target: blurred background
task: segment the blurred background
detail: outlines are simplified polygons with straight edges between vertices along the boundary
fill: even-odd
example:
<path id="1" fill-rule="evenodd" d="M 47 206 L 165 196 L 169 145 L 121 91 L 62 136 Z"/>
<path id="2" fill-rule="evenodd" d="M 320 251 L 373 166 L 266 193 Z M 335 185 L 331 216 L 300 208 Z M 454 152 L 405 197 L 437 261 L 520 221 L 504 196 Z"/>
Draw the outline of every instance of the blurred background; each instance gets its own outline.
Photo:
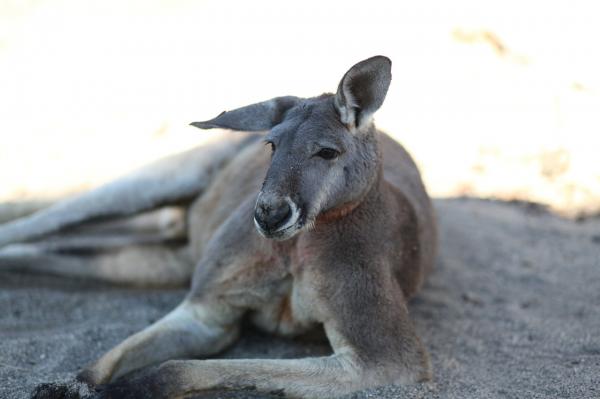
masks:
<path id="1" fill-rule="evenodd" d="M 377 125 L 401 141 L 416 158 L 432 196 L 468 195 L 540 202 L 567 216 L 600 212 L 600 103 L 599 4 L 594 1 L 397 1 L 224 1 L 146 0 L 142 1 L 2 0 L 0 4 L 0 201 L 50 199 L 97 185 L 152 160 L 197 145 L 214 134 L 189 127 L 188 122 L 212 118 L 222 111 L 281 95 L 311 96 L 336 89 L 342 75 L 353 63 L 380 53 L 393 60 L 393 81 L 386 102 L 376 117 Z"/>

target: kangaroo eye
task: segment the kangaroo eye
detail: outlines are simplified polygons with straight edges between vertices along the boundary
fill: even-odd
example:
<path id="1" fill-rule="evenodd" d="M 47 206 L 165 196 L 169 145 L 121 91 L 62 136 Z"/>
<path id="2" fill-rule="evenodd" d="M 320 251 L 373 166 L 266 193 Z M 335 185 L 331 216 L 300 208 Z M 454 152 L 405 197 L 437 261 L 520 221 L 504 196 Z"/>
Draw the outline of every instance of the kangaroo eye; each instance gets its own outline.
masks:
<path id="1" fill-rule="evenodd" d="M 322 148 L 318 153 L 317 151 L 316 155 L 324 159 L 329 160 L 336 158 L 339 156 L 339 152 L 336 150 L 329 148 Z"/>

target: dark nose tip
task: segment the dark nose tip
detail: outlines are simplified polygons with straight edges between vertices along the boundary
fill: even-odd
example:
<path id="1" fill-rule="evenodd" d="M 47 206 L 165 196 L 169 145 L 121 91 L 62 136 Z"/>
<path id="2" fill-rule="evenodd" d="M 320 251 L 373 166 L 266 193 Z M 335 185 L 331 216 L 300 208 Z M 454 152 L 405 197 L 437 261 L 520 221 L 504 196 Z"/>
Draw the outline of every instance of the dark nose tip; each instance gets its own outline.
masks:
<path id="1" fill-rule="evenodd" d="M 260 199 L 255 208 L 255 219 L 262 229 L 266 231 L 275 231 L 288 219 L 291 213 L 291 209 L 286 200 L 271 201 L 260 201 Z"/>

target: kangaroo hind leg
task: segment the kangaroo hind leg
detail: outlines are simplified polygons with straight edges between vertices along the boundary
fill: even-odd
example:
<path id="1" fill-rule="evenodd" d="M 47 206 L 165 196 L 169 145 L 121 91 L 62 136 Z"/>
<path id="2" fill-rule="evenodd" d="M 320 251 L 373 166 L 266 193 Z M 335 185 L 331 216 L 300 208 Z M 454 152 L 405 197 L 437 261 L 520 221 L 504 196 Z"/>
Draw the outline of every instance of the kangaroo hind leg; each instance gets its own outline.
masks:
<path id="1" fill-rule="evenodd" d="M 151 245 L 142 245 L 97 253 L 85 253 L 67 254 L 50 251 L 37 244 L 14 244 L 0 249 L 0 271 L 23 272 L 55 275 L 65 277 L 99 281 L 122 285 L 128 285 L 141 287 L 156 286 L 183 286 L 189 282 L 194 264 L 188 260 L 185 247 L 174 247 Z"/>
<path id="2" fill-rule="evenodd" d="M 95 252 L 101 250 L 143 244 L 149 244 L 172 243 L 178 241 L 185 241 L 188 235 L 187 226 L 187 207 L 173 206 L 168 206 L 134 216 L 92 223 L 88 222 L 47 237 L 37 243 L 50 250 L 63 253 L 80 251 Z"/>
<path id="3" fill-rule="evenodd" d="M 112 283 L 139 286 L 181 286 L 188 282 L 192 271 L 193 263 L 187 255 L 187 246 L 186 209 L 178 207 L 167 207 L 132 217 L 110 221 L 84 224 L 35 242 L 12 244 L 0 248 L 0 271 L 12 271 L 54 275 L 97 280 Z"/>

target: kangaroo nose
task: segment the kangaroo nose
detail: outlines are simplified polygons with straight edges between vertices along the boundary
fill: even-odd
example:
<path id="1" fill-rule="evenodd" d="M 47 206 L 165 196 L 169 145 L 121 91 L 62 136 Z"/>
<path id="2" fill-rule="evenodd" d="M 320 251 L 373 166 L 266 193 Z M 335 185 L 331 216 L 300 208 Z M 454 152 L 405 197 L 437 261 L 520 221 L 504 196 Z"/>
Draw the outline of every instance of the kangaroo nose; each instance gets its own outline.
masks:
<path id="1" fill-rule="evenodd" d="M 276 231 L 290 217 L 291 209 L 288 203 L 284 199 L 265 201 L 259 199 L 256 206 L 254 216 L 256 221 L 263 230 L 270 232 Z"/>

